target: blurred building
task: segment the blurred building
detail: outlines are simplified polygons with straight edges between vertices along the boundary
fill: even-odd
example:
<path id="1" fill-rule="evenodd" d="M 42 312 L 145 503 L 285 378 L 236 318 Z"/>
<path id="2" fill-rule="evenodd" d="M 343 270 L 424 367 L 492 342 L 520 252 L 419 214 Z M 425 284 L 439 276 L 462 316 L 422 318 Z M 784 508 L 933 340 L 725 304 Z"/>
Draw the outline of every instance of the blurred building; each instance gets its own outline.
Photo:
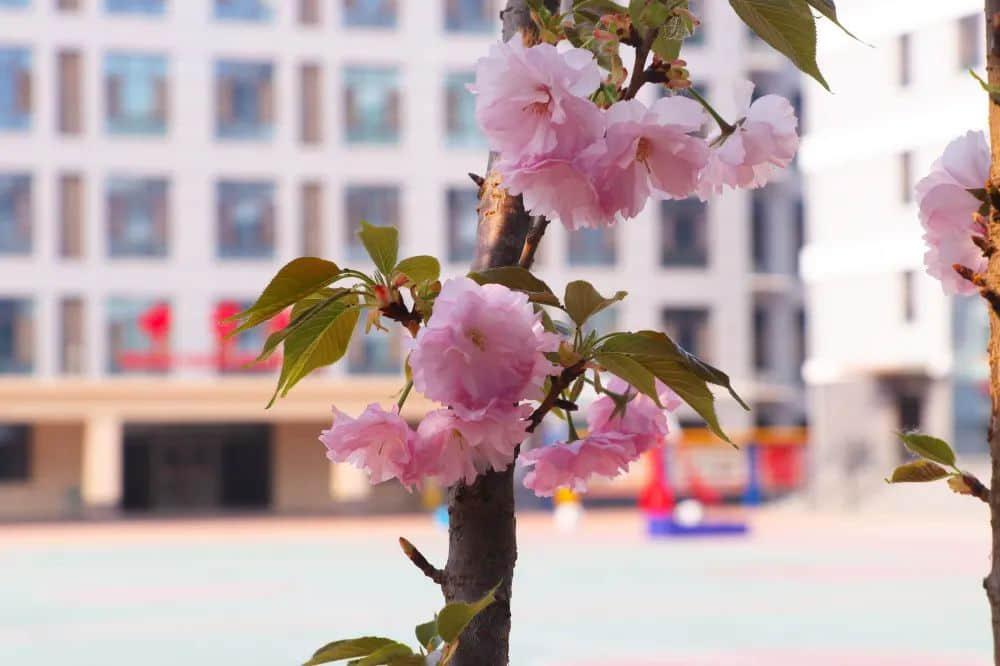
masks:
<path id="1" fill-rule="evenodd" d="M 915 428 L 950 439 L 963 454 L 983 454 L 988 404 L 985 392 L 987 319 L 979 298 L 946 298 L 938 282 L 924 273 L 922 232 L 914 199 L 914 187 L 950 140 L 971 129 L 985 128 L 987 97 L 966 70 L 984 66 L 984 32 L 981 1 L 844 0 L 837 5 L 843 21 L 874 48 L 849 40 L 828 24 L 820 39 L 822 68 L 833 89 L 832 95 L 813 84 L 806 84 L 810 126 L 801 156 L 809 205 L 808 241 L 802 255 L 810 324 L 805 376 L 810 387 L 811 448 L 816 497 L 839 500 L 846 476 L 860 475 L 877 484 L 904 455 L 894 431 Z"/>
<path id="2" fill-rule="evenodd" d="M 0 461 L 0 517 L 58 517 L 105 510 L 168 511 L 230 507 L 294 511 L 327 510 L 337 501 L 409 502 L 391 483 L 372 491 L 356 473 L 327 465 L 315 435 L 328 424 L 331 401 L 348 413 L 389 398 L 401 386 L 399 333 L 356 338 L 346 361 L 305 381 L 269 411 L 262 409 L 274 385 L 273 366 L 245 368 L 269 331 L 252 331 L 226 344 L 217 320 L 250 302 L 283 263 L 300 254 L 322 255 L 343 264 L 367 262 L 355 234 L 360 220 L 399 226 L 403 253 L 441 256 L 450 275 L 465 271 L 474 248 L 477 194 L 466 174 L 484 169 L 485 145 L 473 117 L 473 100 L 466 90 L 474 63 L 497 37 L 499 0 L 294 0 L 0 0 Z M 612 229 L 569 234 L 554 224 L 544 241 L 537 268 L 554 286 L 584 275 L 606 292 L 625 288 L 631 295 L 598 323 L 599 327 L 658 328 L 726 371 L 756 410 L 749 416 L 726 398 L 719 404 L 728 429 L 804 424 L 805 409 L 798 369 L 804 352 L 804 317 L 796 261 L 802 237 L 803 206 L 795 173 L 763 191 L 730 193 L 705 206 L 693 200 L 650 205 L 638 221 Z M 737 79 L 752 77 L 760 93 L 779 92 L 797 100 L 798 78 L 781 57 L 750 37 L 728 6 L 704 3 L 704 27 L 687 50 L 697 84 L 712 98 L 726 98 Z M 416 418 L 427 405 L 411 398 L 406 413 Z"/>

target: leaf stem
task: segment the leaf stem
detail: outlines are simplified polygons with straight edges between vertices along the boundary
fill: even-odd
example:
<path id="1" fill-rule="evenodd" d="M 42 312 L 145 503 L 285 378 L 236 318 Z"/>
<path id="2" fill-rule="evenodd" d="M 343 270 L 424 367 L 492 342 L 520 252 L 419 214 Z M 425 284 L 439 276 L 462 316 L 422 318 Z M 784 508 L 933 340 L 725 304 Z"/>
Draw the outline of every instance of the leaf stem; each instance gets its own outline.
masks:
<path id="1" fill-rule="evenodd" d="M 399 410 L 401 410 L 413 387 L 413 379 L 407 381 L 407 382 L 403 389 L 399 399 L 397 401 L 397 406 Z"/>

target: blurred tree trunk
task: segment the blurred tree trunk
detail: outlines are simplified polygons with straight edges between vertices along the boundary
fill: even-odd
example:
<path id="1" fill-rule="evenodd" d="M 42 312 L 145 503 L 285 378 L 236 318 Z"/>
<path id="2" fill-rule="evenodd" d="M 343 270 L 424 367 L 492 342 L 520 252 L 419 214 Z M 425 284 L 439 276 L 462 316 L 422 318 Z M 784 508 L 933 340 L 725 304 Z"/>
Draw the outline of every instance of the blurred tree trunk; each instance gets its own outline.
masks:
<path id="1" fill-rule="evenodd" d="M 457 666 L 506 666 L 509 660 L 510 604 L 513 573 L 517 555 L 512 464 L 506 471 L 482 474 L 473 485 L 457 484 L 449 490 L 449 553 L 444 575 L 444 593 L 447 601 L 469 601 L 479 598 L 500 581 L 498 600 L 476 617 L 462 635 L 452 665 Z M 532 221 L 525 212 L 521 198 L 509 195 L 503 187 L 499 176 L 491 170 L 495 155 L 491 154 L 486 177 L 480 188 L 479 216 L 477 249 L 473 269 L 479 269 L 518 264 Z M 537 34 L 526 0 L 509 0 L 501 15 L 505 42 L 519 33 L 527 45 L 537 42 Z M 558 6 L 558 0 L 545 0 L 554 11 Z"/>

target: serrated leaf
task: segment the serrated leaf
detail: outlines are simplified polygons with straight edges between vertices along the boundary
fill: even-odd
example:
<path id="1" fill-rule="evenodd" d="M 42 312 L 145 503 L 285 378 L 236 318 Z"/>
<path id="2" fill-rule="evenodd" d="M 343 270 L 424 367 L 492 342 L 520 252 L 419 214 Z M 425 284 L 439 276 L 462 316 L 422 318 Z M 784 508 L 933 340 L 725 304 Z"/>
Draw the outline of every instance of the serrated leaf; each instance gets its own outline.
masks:
<path id="1" fill-rule="evenodd" d="M 806 0 L 729 0 L 735 12 L 760 38 L 785 55 L 802 71 L 815 79 L 829 91 L 829 86 L 819 69 L 816 59 L 816 45 L 817 41 L 815 19 Z"/>
<path id="2" fill-rule="evenodd" d="M 628 383 L 638 391 L 652 398 L 657 405 L 662 406 L 655 386 L 656 378 L 645 366 L 626 354 L 606 353 L 597 353 L 594 358 L 596 362 L 612 373 Z"/>
<path id="3" fill-rule="evenodd" d="M 848 35 L 857 41 L 861 41 L 845 27 L 839 21 L 834 0 L 806 0 L 810 5 L 843 30 Z"/>
<path id="4" fill-rule="evenodd" d="M 457 640 L 465 628 L 476 615 L 495 601 L 495 594 L 500 585 L 499 582 L 481 598 L 474 602 L 469 603 L 463 602 L 455 602 L 447 604 L 437 615 L 438 633 L 446 643 L 451 643 Z"/>
<path id="5" fill-rule="evenodd" d="M 354 639 L 340 640 L 329 643 L 315 651 L 311 659 L 302 666 L 310 666 L 359 657 L 364 657 L 384 646 L 396 642 L 387 638 L 369 636 Z"/>
<path id="6" fill-rule="evenodd" d="M 578 280 L 567 284 L 564 296 L 564 303 L 566 311 L 574 322 L 579 326 L 583 326 L 586 321 L 593 315 L 625 298 L 627 292 L 621 291 L 617 292 L 610 298 L 603 297 L 589 282 Z"/>
<path id="7" fill-rule="evenodd" d="M 418 284 L 439 279 L 440 275 L 440 263 L 435 257 L 427 255 L 418 255 L 404 259 L 397 264 L 393 270 L 393 274 L 398 274 L 405 275 L 413 284 Z"/>
<path id="8" fill-rule="evenodd" d="M 389 276 L 396 265 L 398 253 L 398 230 L 390 226 L 373 226 L 362 219 L 359 237 L 377 269 L 385 276 Z"/>
<path id="9" fill-rule="evenodd" d="M 412 649 L 405 645 L 397 642 L 394 642 L 383 646 L 363 658 L 350 662 L 350 666 L 383 666 L 401 658 L 405 658 L 413 655 Z"/>
<path id="10" fill-rule="evenodd" d="M 283 266 L 269 283 L 254 304 L 226 320 L 243 320 L 242 324 L 232 331 L 231 336 L 255 326 L 273 317 L 289 306 L 336 280 L 340 273 L 340 268 L 332 262 L 313 257 L 300 257 Z"/>
<path id="11" fill-rule="evenodd" d="M 269 408 L 279 394 L 284 397 L 292 387 L 312 370 L 336 362 L 344 355 L 356 327 L 360 312 L 358 295 L 352 294 L 328 303 L 303 322 L 295 331 L 284 340 L 284 354 L 277 387 L 268 405 Z"/>
<path id="12" fill-rule="evenodd" d="M 492 268 L 469 273 L 468 276 L 479 284 L 500 284 L 514 290 L 523 292 L 527 294 L 531 302 L 547 305 L 560 306 L 559 301 L 546 283 L 536 277 L 529 270 L 516 266 L 506 266 L 504 267 Z"/>
<path id="13" fill-rule="evenodd" d="M 682 44 L 682 39 L 671 39 L 664 33 L 660 33 L 654 41 L 651 47 L 652 51 L 664 61 L 669 62 L 678 59 L 680 55 Z"/>
<path id="14" fill-rule="evenodd" d="M 438 635 L 437 622 L 435 619 L 428 622 L 420 624 L 415 627 L 415 634 L 419 644 L 427 649 Z"/>
<path id="15" fill-rule="evenodd" d="M 944 465 L 954 467 L 956 463 L 956 456 L 950 445 L 942 439 L 937 438 L 917 432 L 898 433 L 905 447 L 918 456 Z"/>
<path id="16" fill-rule="evenodd" d="M 351 290 L 340 288 L 324 288 L 306 297 L 295 304 L 292 309 L 289 324 L 282 329 L 269 335 L 264 344 L 255 362 L 261 362 L 269 358 L 277 347 L 281 343 L 313 315 L 320 310 L 323 303 L 329 300 L 334 300 L 345 296 Z"/>
<path id="17" fill-rule="evenodd" d="M 917 460 L 900 466 L 896 468 L 888 482 L 893 483 L 916 482 L 929 482 L 938 480 L 949 476 L 949 472 L 939 465 L 929 460 Z"/>

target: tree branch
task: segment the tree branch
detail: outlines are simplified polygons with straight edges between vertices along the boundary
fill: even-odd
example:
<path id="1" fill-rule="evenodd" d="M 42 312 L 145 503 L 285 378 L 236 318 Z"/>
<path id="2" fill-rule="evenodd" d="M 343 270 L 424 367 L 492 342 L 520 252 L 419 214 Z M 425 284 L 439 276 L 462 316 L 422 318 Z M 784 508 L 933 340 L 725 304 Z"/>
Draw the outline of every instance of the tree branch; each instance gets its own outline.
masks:
<path id="1" fill-rule="evenodd" d="M 534 411 L 529 418 L 530 425 L 526 428 L 526 432 L 533 433 L 549 411 L 559 403 L 561 392 L 570 387 L 577 377 L 583 374 L 586 368 L 586 360 L 581 360 L 573 365 L 566 368 L 558 375 L 551 378 L 549 392 L 540 404 Z"/>
<path id="2" fill-rule="evenodd" d="M 445 571 L 434 567 L 416 547 L 404 537 L 399 537 L 399 543 L 402 550 L 409 560 L 429 578 L 438 585 L 443 587 L 445 584 L 446 575 Z"/>
<path id="3" fill-rule="evenodd" d="M 966 472 L 962 472 L 960 477 L 962 481 L 969 490 L 968 494 L 988 504 L 990 501 L 990 489 L 983 484 L 978 478 L 971 474 Z"/>
<path id="4" fill-rule="evenodd" d="M 544 234 L 549 223 L 549 220 L 543 216 L 534 216 L 532 220 L 531 226 L 526 237 L 525 242 L 519 261 L 519 265 L 523 268 L 530 269 L 534 261 L 538 246 Z"/>
<path id="5" fill-rule="evenodd" d="M 644 38 L 640 38 L 636 40 L 635 55 L 635 61 L 630 82 L 623 99 L 633 99 L 645 82 L 645 64 L 652 44 L 656 37 L 656 30 L 651 30 Z"/>

